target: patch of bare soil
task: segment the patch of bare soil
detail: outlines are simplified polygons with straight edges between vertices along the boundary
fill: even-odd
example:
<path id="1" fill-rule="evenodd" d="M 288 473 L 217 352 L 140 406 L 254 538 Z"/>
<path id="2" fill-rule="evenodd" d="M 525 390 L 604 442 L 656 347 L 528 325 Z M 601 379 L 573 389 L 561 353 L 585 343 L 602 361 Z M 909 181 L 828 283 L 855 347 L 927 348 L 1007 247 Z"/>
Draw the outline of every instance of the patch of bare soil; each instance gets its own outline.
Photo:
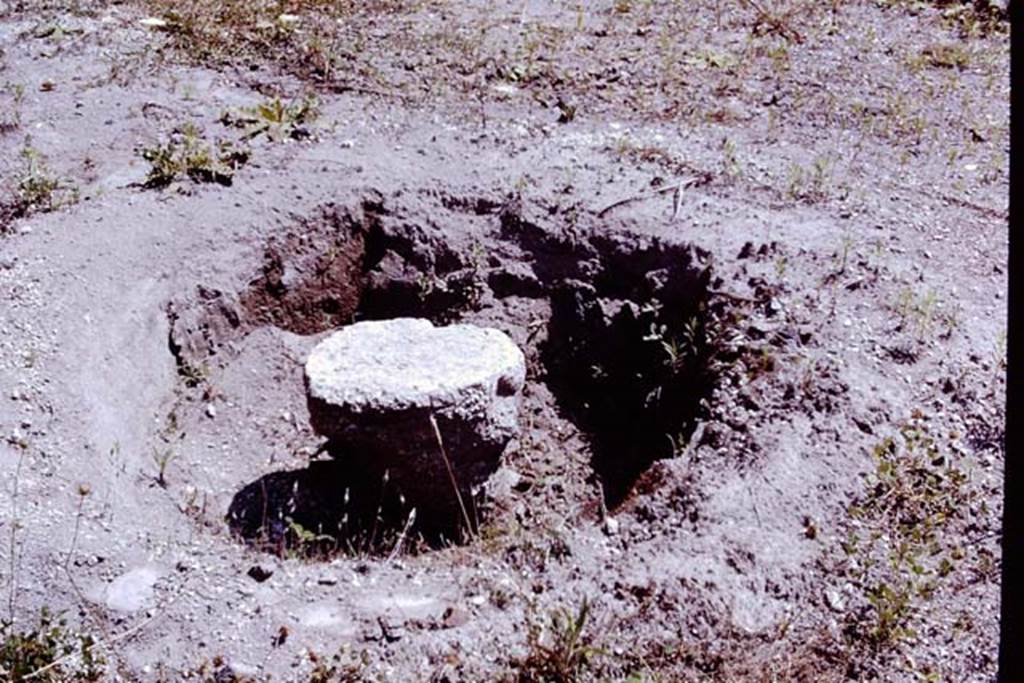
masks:
<path id="1" fill-rule="evenodd" d="M 120 3 L 0 2 L 0 680 L 221 681 L 490 681 L 993 680 L 996 671 L 1005 405 L 1009 55 L 1005 7 L 993 2 L 625 1 L 553 3 L 138 0 Z M 502 456 L 501 467 L 468 503 L 472 520 L 416 517 L 393 482 L 357 480 L 309 425 L 302 363 L 323 336 L 353 321 L 401 316 L 498 327 L 523 348 L 528 364 L 519 435 Z"/>

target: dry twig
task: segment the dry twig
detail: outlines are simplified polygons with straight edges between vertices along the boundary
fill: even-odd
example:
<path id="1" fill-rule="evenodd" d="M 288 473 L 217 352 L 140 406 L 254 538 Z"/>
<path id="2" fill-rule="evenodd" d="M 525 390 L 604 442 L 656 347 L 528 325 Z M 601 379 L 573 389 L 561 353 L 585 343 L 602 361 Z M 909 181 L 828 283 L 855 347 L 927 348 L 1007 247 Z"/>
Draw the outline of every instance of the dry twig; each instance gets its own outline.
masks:
<path id="1" fill-rule="evenodd" d="M 451 464 L 446 452 L 438 425 L 435 417 L 432 413 L 429 418 L 438 443 L 439 449 L 462 514 L 468 533 L 473 534 L 473 526 L 459 489 Z"/>
<path id="2" fill-rule="evenodd" d="M 613 210 L 622 206 L 639 201 L 656 197 L 669 192 L 674 192 L 674 203 L 673 221 L 681 208 L 681 197 L 683 189 L 704 185 L 710 182 L 712 178 L 711 173 L 702 173 L 701 175 L 681 180 L 678 184 L 671 184 L 653 191 L 632 196 L 614 202 L 598 212 L 597 217 L 602 218 Z"/>

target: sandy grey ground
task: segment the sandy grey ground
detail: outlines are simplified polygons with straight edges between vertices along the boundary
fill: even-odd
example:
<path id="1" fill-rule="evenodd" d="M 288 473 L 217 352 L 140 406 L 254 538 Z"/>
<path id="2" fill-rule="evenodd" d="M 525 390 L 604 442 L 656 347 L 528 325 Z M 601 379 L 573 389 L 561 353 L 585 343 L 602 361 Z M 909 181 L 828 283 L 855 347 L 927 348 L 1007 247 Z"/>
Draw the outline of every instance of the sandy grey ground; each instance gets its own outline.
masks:
<path id="1" fill-rule="evenodd" d="M 32 625 L 41 606 L 65 612 L 71 628 L 97 637 L 107 680 L 310 680 L 319 663 L 337 667 L 329 680 L 560 680 L 537 663 L 547 647 L 567 649 L 551 619 L 590 605 L 582 636 L 591 657 L 570 660 L 576 680 L 993 680 L 997 639 L 1006 294 L 1007 38 L 998 30 L 966 38 L 939 11 L 854 3 L 801 24 L 780 73 L 745 70 L 729 62 L 751 39 L 763 66 L 775 63 L 741 9 L 697 9 L 677 66 L 646 72 L 646 56 L 622 62 L 620 49 L 650 55 L 659 22 L 678 20 L 658 3 L 575 7 L 440 5 L 380 15 L 373 29 L 386 47 L 392 27 L 419 15 L 424 36 L 446 20 L 460 33 L 489 10 L 491 31 L 513 43 L 541 26 L 582 21 L 580 57 L 554 53 L 580 80 L 602 56 L 627 74 L 594 91 L 592 82 L 495 79 L 402 97 L 327 87 L 284 64 L 194 66 L 142 23 L 146 8 L 120 4 L 96 11 L 0 9 L 1 172 L 10 207 L 23 188 L 29 148 L 78 200 L 50 211 L 8 211 L 0 226 L 0 574 L 8 632 Z M 466 544 L 417 544 L 398 527 L 340 529 L 345 469 L 316 453 L 322 442 L 309 427 L 301 370 L 307 354 L 325 334 L 350 320 L 401 314 L 490 325 L 507 332 L 528 355 L 522 426 L 479 506 L 480 528 Z M 161 190 L 141 187 L 151 165 L 138 154 L 190 120 L 207 140 L 240 138 L 220 116 L 279 93 L 289 101 L 313 88 L 321 107 L 303 140 L 250 139 L 251 157 L 227 186 L 182 179 Z M 682 74 L 692 109 L 640 108 L 633 99 L 655 73 Z M 668 418 L 641 411 L 627 374 L 649 377 Z M 365 54 L 398 90 L 408 53 Z M 440 46 L 412 73 L 445 74 L 453 67 Z M 278 267 L 297 273 L 284 295 L 269 294 Z M 885 479 L 886 437 L 895 437 L 896 478 Z M 559 124 L 558 87 L 579 109 Z M 947 67 L 935 45 L 964 46 Z M 883 596 L 907 586 L 907 605 Z"/>

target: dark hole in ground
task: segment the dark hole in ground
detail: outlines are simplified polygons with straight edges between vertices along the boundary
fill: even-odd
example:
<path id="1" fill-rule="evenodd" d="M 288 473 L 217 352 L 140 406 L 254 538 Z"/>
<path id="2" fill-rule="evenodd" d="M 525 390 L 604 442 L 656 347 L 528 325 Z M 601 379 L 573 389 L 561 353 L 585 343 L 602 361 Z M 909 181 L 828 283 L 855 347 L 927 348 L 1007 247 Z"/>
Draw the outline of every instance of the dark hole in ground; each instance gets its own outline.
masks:
<path id="1" fill-rule="evenodd" d="M 614 508 L 626 498 L 639 476 L 656 460 L 671 457 L 687 444 L 705 399 L 710 396 L 715 380 L 711 362 L 715 346 L 708 329 L 707 288 L 711 270 L 701 264 L 702 256 L 688 246 L 667 245 L 659 242 L 596 242 L 599 258 L 595 276 L 588 281 L 567 280 L 552 292 L 552 312 L 542 356 L 553 392 L 578 425 L 591 435 L 592 467 L 601 483 L 607 506 Z"/>
<path id="2" fill-rule="evenodd" d="M 549 298 L 551 315 L 539 357 L 547 381 L 564 411 L 590 436 L 593 472 L 601 484 L 607 506 L 615 508 L 629 495 L 637 479 L 657 460 L 674 456 L 686 444 L 715 381 L 716 327 L 709 312 L 708 285 L 711 275 L 708 255 L 691 245 L 627 233 L 561 234 L 503 213 L 501 231 L 502 258 L 491 255 L 486 264 L 466 246 L 453 246 L 442 231 L 425 232 L 415 222 L 388 214 L 380 203 L 366 202 L 360 212 L 333 206 L 268 245 L 263 268 L 239 294 L 203 290 L 196 301 L 171 306 L 171 348 L 184 372 L 260 325 L 273 325 L 301 334 L 320 333 L 358 320 L 413 316 L 448 324 L 492 297 Z M 461 537 L 464 527 L 457 515 L 409 520 L 409 510 L 392 481 L 383 486 L 380 476 L 359 475 L 342 456 L 334 461 L 315 461 L 305 470 L 270 474 L 242 489 L 232 502 L 228 524 L 246 542 L 278 554 L 389 553 L 398 541 L 436 546 Z M 525 286 L 489 291 L 487 281 L 504 282 L 496 273 Z M 469 500 L 470 511 L 482 501 Z"/>
<path id="3" fill-rule="evenodd" d="M 542 227 L 546 219 L 531 219 L 529 208 L 513 200 L 501 212 L 501 237 L 515 242 L 532 257 L 531 266 L 550 297 L 551 315 L 540 357 L 553 393 L 570 418 L 590 437 L 593 470 L 603 489 L 606 505 L 613 508 L 625 500 L 640 475 L 656 460 L 671 457 L 686 445 L 716 381 L 719 320 L 725 316 L 711 313 L 708 288 L 713 274 L 709 254 L 691 244 L 627 231 L 612 231 L 601 225 L 584 237 L 577 226 L 559 230 Z"/>

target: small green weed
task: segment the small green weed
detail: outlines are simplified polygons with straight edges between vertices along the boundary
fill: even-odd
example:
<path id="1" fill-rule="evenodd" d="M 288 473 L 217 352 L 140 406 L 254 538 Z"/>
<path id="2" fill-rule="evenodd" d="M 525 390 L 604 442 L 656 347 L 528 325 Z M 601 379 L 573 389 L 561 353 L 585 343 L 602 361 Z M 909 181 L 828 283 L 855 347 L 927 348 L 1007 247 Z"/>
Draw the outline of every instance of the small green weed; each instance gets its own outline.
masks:
<path id="1" fill-rule="evenodd" d="M 41 683 L 81 683 L 101 680 L 105 661 L 95 651 L 96 642 L 91 636 L 74 632 L 68 629 L 65 619 L 59 615 L 54 615 L 45 607 L 40 610 L 37 623 L 27 631 L 15 631 L 12 622 L 0 621 L 0 679 L 14 683 L 31 680 Z"/>
<path id="2" fill-rule="evenodd" d="M 20 153 L 23 163 L 13 191 L 8 199 L 0 202 L 0 231 L 7 220 L 21 218 L 39 212 L 54 211 L 78 201 L 79 196 L 78 191 L 72 184 L 61 180 L 50 170 L 42 154 L 37 150 L 26 144 Z"/>
<path id="3" fill-rule="evenodd" d="M 940 43 L 927 46 L 921 52 L 922 58 L 931 66 L 943 68 L 954 68 L 960 70 L 966 69 L 970 63 L 970 54 L 962 44 L 956 43 Z"/>
<path id="4" fill-rule="evenodd" d="M 994 353 L 995 367 L 1002 371 L 1006 371 L 1007 367 L 1007 332 L 1004 328 L 997 336 L 995 343 Z"/>
<path id="5" fill-rule="evenodd" d="M 780 255 L 775 259 L 774 263 L 776 275 L 780 280 L 785 277 L 788 267 L 788 258 L 784 255 Z"/>
<path id="6" fill-rule="evenodd" d="M 849 643 L 876 652 L 891 649 L 915 635 L 914 625 L 925 605 L 965 555 L 955 544 L 956 535 L 946 533 L 947 527 L 956 520 L 965 518 L 978 495 L 959 459 L 930 432 L 919 412 L 914 418 L 901 427 L 899 437 L 885 439 L 872 451 L 876 469 L 867 479 L 865 492 L 849 507 L 849 515 L 857 525 L 842 545 L 849 562 L 847 576 L 852 584 L 860 589 L 864 602 L 847 617 L 846 633 Z"/>
<path id="7" fill-rule="evenodd" d="M 944 21 L 957 28 L 961 36 L 968 38 L 1007 31 L 1009 26 L 1009 9 L 1003 7 L 1003 3 L 992 0 L 932 0 L 937 4 L 946 8 L 942 11 Z"/>
<path id="8" fill-rule="evenodd" d="M 728 52 L 720 52 L 708 47 L 687 61 L 690 65 L 697 68 L 716 69 L 722 69 L 726 70 L 736 68 L 739 63 L 739 58 Z"/>
<path id="9" fill-rule="evenodd" d="M 234 147 L 230 142 L 223 141 L 214 146 L 205 142 L 194 125 L 186 124 L 173 134 L 170 140 L 162 145 L 146 148 L 141 151 L 141 156 L 152 165 L 143 186 L 150 188 L 166 187 L 177 180 L 184 178 L 203 183 L 213 182 L 228 186 L 232 184 L 235 171 L 249 161 L 250 154 L 248 150 Z"/>
<path id="10" fill-rule="evenodd" d="M 191 388 L 199 387 L 208 381 L 210 374 L 209 366 L 205 363 L 198 366 L 185 362 L 182 362 L 179 367 L 179 373 L 186 387 Z"/>
<path id="11" fill-rule="evenodd" d="M 941 305 L 937 292 L 930 290 L 923 294 L 918 294 L 910 287 L 902 289 L 893 307 L 899 319 L 901 328 L 911 328 L 918 338 L 923 338 L 932 333 L 937 323 L 940 337 L 947 340 L 960 325 L 960 310 L 958 306 L 946 307 Z"/>
<path id="12" fill-rule="evenodd" d="M 325 543 L 335 543 L 338 539 L 329 535 L 315 532 L 305 527 L 300 523 L 295 521 L 290 517 L 286 517 L 285 520 L 292 535 L 293 541 L 288 553 L 296 557 L 302 557 L 313 556 L 316 552 L 314 549 L 317 544 Z"/>
<path id="13" fill-rule="evenodd" d="M 743 169 L 742 163 L 739 161 L 736 142 L 730 138 L 725 138 L 722 143 L 723 165 L 723 170 L 726 175 L 736 178 L 742 175 Z"/>
<path id="14" fill-rule="evenodd" d="M 154 449 L 153 456 L 153 461 L 157 468 L 157 475 L 155 479 L 158 485 L 162 488 L 167 488 L 168 483 L 165 477 L 168 466 L 177 457 L 171 448 L 160 451 Z"/>
<path id="15" fill-rule="evenodd" d="M 221 62 L 253 53 L 269 53 L 285 44 L 294 33 L 293 15 L 281 14 L 282 5 L 278 3 L 232 1 L 228 2 L 212 3 L 196 0 L 177 2 L 155 0 L 151 3 L 154 10 L 162 14 L 163 25 L 158 28 L 170 37 L 171 42 L 189 56 L 199 61 Z"/>
<path id="16" fill-rule="evenodd" d="M 943 21 L 952 28 L 957 28 L 962 37 L 969 38 L 1008 30 L 1009 20 L 1009 12 L 1002 3 L 995 0 L 905 0 L 874 0 L 880 6 L 896 7 L 918 11 L 929 4 L 933 5 L 940 9 Z"/>
<path id="17" fill-rule="evenodd" d="M 575 614 L 557 609 L 552 616 L 547 639 L 543 626 L 533 625 L 529 628 L 527 639 L 530 650 L 528 654 L 517 666 L 519 683 L 572 683 L 580 680 L 591 666 L 594 659 L 602 653 L 600 649 L 593 646 L 592 636 L 586 632 L 587 622 L 590 615 L 590 602 L 584 598 Z"/>
<path id="18" fill-rule="evenodd" d="M 287 139 L 300 139 L 310 136 L 307 126 L 317 118 L 319 112 L 318 103 L 315 97 L 308 96 L 303 99 L 286 103 L 278 97 L 261 103 L 253 107 L 243 108 L 236 112 L 224 112 L 220 121 L 227 125 L 246 129 L 242 139 L 250 139 L 263 134 L 273 141 L 278 142 Z"/>
<path id="19" fill-rule="evenodd" d="M 700 357 L 703 346 L 706 342 L 707 332 L 699 317 L 693 316 L 683 324 L 679 338 L 672 338 L 668 336 L 667 325 L 651 323 L 649 334 L 644 337 L 644 341 L 654 341 L 660 344 L 665 353 L 665 361 L 668 370 L 675 374 L 680 372 Z"/>
<path id="20" fill-rule="evenodd" d="M 20 107 L 24 98 L 25 89 L 23 84 L 7 82 L 0 89 L 0 131 L 0 135 L 11 132 L 19 128 L 21 124 L 21 112 Z M 9 101 L 5 101 L 9 97 Z"/>
<path id="21" fill-rule="evenodd" d="M 310 650 L 307 654 L 307 658 L 312 666 L 308 679 L 310 683 L 355 683 L 369 679 L 367 670 L 371 661 L 369 652 L 364 649 L 357 652 L 347 646 L 343 646 L 329 659 Z"/>
<path id="22" fill-rule="evenodd" d="M 823 201 L 829 197 L 832 184 L 831 163 L 826 156 L 816 157 L 809 168 L 805 168 L 797 164 L 793 164 L 789 170 L 787 182 L 787 194 L 792 199 L 812 203 Z"/>
<path id="23" fill-rule="evenodd" d="M 203 683 L 257 683 L 251 677 L 240 675 L 234 671 L 230 665 L 225 662 L 223 656 L 217 655 L 210 659 L 203 659 L 197 667 L 181 673 L 181 679 L 195 679 Z M 163 681 L 172 680 L 168 678 L 162 677 L 156 680 Z"/>
<path id="24" fill-rule="evenodd" d="M 703 311 L 686 319 L 680 327 L 677 336 L 672 336 L 667 325 L 654 322 L 650 324 L 648 334 L 643 337 L 643 341 L 659 343 L 664 353 L 662 361 L 664 370 L 668 371 L 673 378 L 679 378 L 695 371 L 708 377 L 714 376 L 725 371 L 732 362 L 725 359 L 728 354 L 725 348 L 725 324 L 713 316 L 706 315 Z"/>

